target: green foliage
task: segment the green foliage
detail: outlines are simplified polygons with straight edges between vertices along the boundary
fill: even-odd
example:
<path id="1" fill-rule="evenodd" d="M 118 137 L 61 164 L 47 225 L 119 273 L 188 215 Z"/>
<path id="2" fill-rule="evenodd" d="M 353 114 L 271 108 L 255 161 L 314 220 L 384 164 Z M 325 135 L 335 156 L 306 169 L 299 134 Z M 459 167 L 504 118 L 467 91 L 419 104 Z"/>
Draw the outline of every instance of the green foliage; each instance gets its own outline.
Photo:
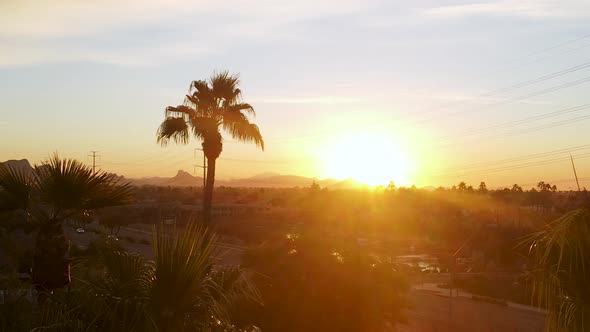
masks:
<path id="1" fill-rule="evenodd" d="M 381 331 L 404 320 L 402 311 L 408 304 L 404 296 L 408 286 L 401 274 L 395 271 L 393 265 L 369 254 L 355 243 L 335 239 L 320 231 L 316 230 L 299 234 L 290 233 L 249 252 L 245 258 L 247 265 L 257 272 L 257 281 L 263 297 L 265 305 L 263 309 L 251 311 L 251 315 L 258 317 L 262 330 L 279 331 Z"/>
<path id="2" fill-rule="evenodd" d="M 63 224 L 66 219 L 84 214 L 91 210 L 108 206 L 126 204 L 129 200 L 132 189 L 130 183 L 120 183 L 119 178 L 112 174 L 101 172 L 94 173 L 91 168 L 78 161 L 71 159 L 62 159 L 55 153 L 46 161 L 40 165 L 36 165 L 31 172 L 15 169 L 8 166 L 0 165 L 0 206 L 11 209 L 25 212 L 24 218 L 19 218 L 22 227 L 33 224 L 39 229 L 33 254 L 33 279 L 39 289 L 53 289 L 61 287 L 69 282 L 69 263 L 66 257 L 67 247 L 63 230 Z"/>
<path id="3" fill-rule="evenodd" d="M 213 265 L 214 253 L 213 244 L 216 237 L 203 229 L 191 224 L 181 233 L 172 232 L 161 228 L 156 229 L 154 240 L 154 261 L 148 261 L 145 257 L 120 251 L 101 251 L 101 260 L 106 272 L 104 277 L 75 291 L 59 291 L 51 294 L 44 308 L 39 330 L 60 331 L 215 331 L 222 327 L 224 332 L 235 330 L 230 321 L 230 315 L 233 303 L 241 299 L 260 301 L 257 291 L 238 268 L 217 267 Z"/>
<path id="4" fill-rule="evenodd" d="M 537 264 L 534 274 L 534 289 L 535 299 L 538 304 L 549 311 L 547 329 L 553 331 L 590 331 L 590 272 L 590 211 L 586 209 L 580 209 L 568 213 L 548 225 L 545 230 L 532 235 L 529 241 L 531 245 L 531 252 Z"/>

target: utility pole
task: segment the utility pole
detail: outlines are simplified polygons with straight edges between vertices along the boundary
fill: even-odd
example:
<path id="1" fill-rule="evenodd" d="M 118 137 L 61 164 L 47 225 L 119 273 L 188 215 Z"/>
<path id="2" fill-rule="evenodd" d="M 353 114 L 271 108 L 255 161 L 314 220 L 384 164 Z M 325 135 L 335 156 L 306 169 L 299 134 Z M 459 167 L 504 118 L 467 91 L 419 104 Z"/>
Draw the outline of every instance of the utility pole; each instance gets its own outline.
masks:
<path id="1" fill-rule="evenodd" d="M 570 153 L 570 157 L 571 161 L 574 174 L 575 177 L 578 190 L 578 191 L 582 191 L 580 189 L 580 186 L 578 178 L 575 167 L 572 155 Z"/>
<path id="2" fill-rule="evenodd" d="M 96 169 L 97 165 L 99 168 L 100 166 L 96 164 L 96 158 L 99 157 L 100 159 L 100 155 L 96 154 L 100 151 L 93 151 L 95 150 L 91 151 L 91 154 L 89 154 L 89 157 L 92 157 L 92 173 L 95 174 L 96 174 Z"/>
<path id="3" fill-rule="evenodd" d="M 207 168 L 205 155 L 203 149 L 197 148 L 195 148 L 194 151 L 194 157 L 196 160 L 196 151 L 203 151 L 203 164 L 201 165 L 195 164 L 194 167 L 194 173 L 196 173 L 196 168 L 202 168 L 203 170 L 203 191 L 206 185 L 206 170 Z"/>
<path id="4" fill-rule="evenodd" d="M 201 165 L 196 164 L 194 165 L 195 169 L 194 168 L 194 173 L 196 173 L 196 168 L 199 167 L 203 169 L 203 188 L 202 205 L 203 203 L 202 212 L 202 219 L 205 220 L 205 206 L 206 198 L 205 200 L 206 192 L 206 171 L 207 167 L 205 155 L 204 150 L 199 148 L 195 148 L 194 151 L 194 158 L 196 159 L 197 155 L 197 151 L 202 151 L 203 153 L 203 164 Z"/>

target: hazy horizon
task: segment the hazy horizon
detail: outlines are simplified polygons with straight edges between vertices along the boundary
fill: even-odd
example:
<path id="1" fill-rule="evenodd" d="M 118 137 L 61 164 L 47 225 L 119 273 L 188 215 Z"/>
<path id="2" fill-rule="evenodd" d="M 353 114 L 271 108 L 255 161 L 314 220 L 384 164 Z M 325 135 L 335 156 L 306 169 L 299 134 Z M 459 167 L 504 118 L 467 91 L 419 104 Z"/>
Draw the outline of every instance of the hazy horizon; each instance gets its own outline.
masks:
<path id="1" fill-rule="evenodd" d="M 25 159 L 37 164 L 56 150 L 61 156 L 87 161 L 90 150 L 100 150 L 102 169 L 129 177 L 174 176 L 179 168 L 193 174 L 193 165 L 202 163 L 193 153 L 201 144 L 194 140 L 186 146 L 156 144 L 155 134 L 167 105 L 180 105 L 191 81 L 206 78 L 213 72 L 226 69 L 240 75 L 244 101 L 253 105 L 258 115 L 252 120 L 259 125 L 267 147 L 263 153 L 253 145 L 233 143 L 228 137 L 217 165 L 218 179 L 243 178 L 266 172 L 324 178 L 351 178 L 374 184 L 395 181 L 398 185 L 450 186 L 462 180 L 475 185 L 484 180 L 491 187 L 509 186 L 514 183 L 556 182 L 562 190 L 575 187 L 568 155 L 573 154 L 583 186 L 590 163 L 590 147 L 584 138 L 590 100 L 586 99 L 590 70 L 589 3 L 582 1 L 428 1 L 406 2 L 303 1 L 280 5 L 259 0 L 256 12 L 247 9 L 256 4 L 226 1 L 222 4 L 167 1 L 79 3 L 63 0 L 50 2 L 12 1 L 0 3 L 0 43 L 5 51 L 0 54 L 0 128 L 9 142 L 0 149 L 0 160 Z"/>

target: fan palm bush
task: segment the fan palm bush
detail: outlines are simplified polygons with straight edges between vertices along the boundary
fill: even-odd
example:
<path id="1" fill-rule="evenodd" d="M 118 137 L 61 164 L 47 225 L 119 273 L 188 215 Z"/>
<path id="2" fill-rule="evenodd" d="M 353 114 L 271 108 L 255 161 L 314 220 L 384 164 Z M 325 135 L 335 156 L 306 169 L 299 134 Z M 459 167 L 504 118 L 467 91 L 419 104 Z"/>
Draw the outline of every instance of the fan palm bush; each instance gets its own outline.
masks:
<path id="1" fill-rule="evenodd" d="M 547 225 L 546 229 L 531 236 L 531 251 L 536 263 L 533 276 L 535 300 L 542 307 L 548 309 L 547 329 L 553 331 L 590 331 L 590 211 L 586 209 L 580 209 L 568 213 L 551 223 Z"/>
<path id="2" fill-rule="evenodd" d="M 129 201 L 132 189 L 129 183 L 121 183 L 119 177 L 105 172 L 93 172 L 91 168 L 74 159 L 62 159 L 56 153 L 46 161 L 30 170 L 15 168 L 0 164 L 0 209 L 10 218 L 23 226 L 34 225 L 38 230 L 33 251 L 32 272 L 32 279 L 38 290 L 51 290 L 65 286 L 70 280 L 69 272 L 70 266 L 67 256 L 68 247 L 63 230 L 64 221 L 79 215 L 83 212 L 109 206 L 125 204 Z"/>
<path id="3" fill-rule="evenodd" d="M 244 299 L 255 301 L 260 301 L 258 293 L 241 270 L 234 267 L 222 267 L 214 265 L 216 236 L 191 223 L 183 232 L 166 231 L 164 227 L 156 229 L 153 243 L 154 261 L 149 261 L 143 256 L 131 254 L 121 251 L 106 251 L 103 258 L 107 273 L 105 277 L 86 286 L 75 292 L 64 292 L 53 295 L 48 303 L 42 321 L 43 330 L 102 331 L 238 331 L 231 323 L 230 316 L 232 305 Z"/>

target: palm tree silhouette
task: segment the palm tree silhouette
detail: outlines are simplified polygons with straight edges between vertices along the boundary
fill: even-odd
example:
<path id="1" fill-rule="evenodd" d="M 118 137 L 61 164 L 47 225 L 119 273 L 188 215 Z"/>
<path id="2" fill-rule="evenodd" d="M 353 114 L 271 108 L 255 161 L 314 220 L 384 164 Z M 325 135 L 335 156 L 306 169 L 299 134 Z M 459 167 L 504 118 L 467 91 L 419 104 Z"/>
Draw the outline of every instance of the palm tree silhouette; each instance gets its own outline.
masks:
<path id="1" fill-rule="evenodd" d="M 122 182 L 116 175 L 100 171 L 95 173 L 91 168 L 76 160 L 70 159 L 62 159 L 55 153 L 46 161 L 34 167 L 31 172 L 0 164 L 0 211 L 9 211 L 23 217 L 18 220 L 23 228 L 27 223 L 36 226 L 39 230 L 35 240 L 32 265 L 32 281 L 38 290 L 53 290 L 67 285 L 70 281 L 70 263 L 67 257 L 68 249 L 63 227 L 65 221 L 78 215 L 82 212 L 128 203 L 133 189 L 129 183 Z"/>
<path id="2" fill-rule="evenodd" d="M 257 125 L 251 123 L 247 115 L 255 115 L 255 111 L 250 104 L 242 102 L 238 75 L 231 75 L 226 71 L 219 73 L 214 73 L 209 81 L 199 80 L 191 83 L 183 104 L 175 107 L 169 106 L 165 109 L 166 118 L 161 124 L 157 132 L 157 141 L 163 145 L 167 145 L 172 140 L 176 143 L 187 144 L 191 135 L 202 142 L 202 147 L 207 160 L 207 176 L 203 204 L 203 220 L 205 225 L 209 224 L 211 217 L 211 207 L 215 178 L 216 160 L 222 152 L 223 142 L 222 131 L 228 133 L 233 139 L 243 142 L 250 142 L 264 150 L 264 142 Z"/>

